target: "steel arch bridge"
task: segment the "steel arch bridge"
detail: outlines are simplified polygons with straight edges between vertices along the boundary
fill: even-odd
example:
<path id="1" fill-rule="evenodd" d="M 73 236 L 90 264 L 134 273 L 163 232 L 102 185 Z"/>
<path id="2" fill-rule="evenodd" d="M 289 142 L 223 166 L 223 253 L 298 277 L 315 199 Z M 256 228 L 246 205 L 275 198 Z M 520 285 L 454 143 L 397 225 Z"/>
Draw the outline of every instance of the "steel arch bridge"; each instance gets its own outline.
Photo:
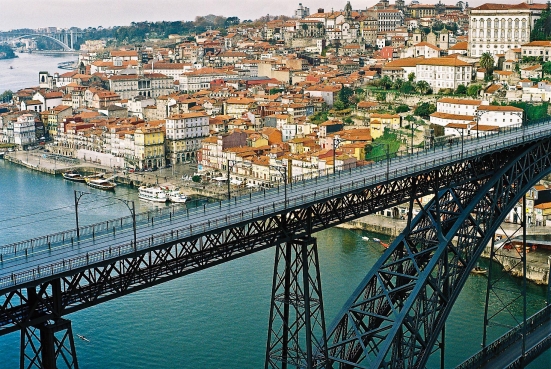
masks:
<path id="1" fill-rule="evenodd" d="M 523 146 L 492 155 L 465 162 L 464 167 L 478 167 L 481 162 L 485 168 L 493 167 L 495 171 L 492 176 L 450 186 L 441 190 L 435 185 L 434 198 L 414 219 L 409 218 L 407 227 L 393 243 L 362 282 L 333 323 L 328 332 L 328 366 L 342 368 L 424 368 L 430 355 L 444 346 L 442 334 L 449 313 L 477 260 L 508 213 L 538 180 L 551 171 L 551 141 L 547 139 L 533 145 Z M 416 201 L 412 195 L 410 209 Z M 440 181 L 436 175 L 435 183 Z"/>
<path id="2" fill-rule="evenodd" d="M 73 230 L 0 248 L 0 335 L 21 330 L 22 353 L 29 349 L 31 364 L 24 368 L 34 368 L 35 358 L 45 351 L 54 352 L 72 335 L 69 322 L 61 317 L 73 312 L 270 247 L 277 247 L 276 262 L 285 266 L 282 274 L 275 270 L 269 333 L 274 339 L 268 343 L 266 367 L 338 367 L 385 367 L 408 368 L 423 367 L 429 354 L 433 352 L 447 315 L 482 247 L 504 215 L 527 188 L 550 169 L 551 131 L 548 123 L 472 141 L 460 150 L 458 145 L 393 160 L 391 166 L 381 163 L 293 184 L 289 190 L 259 192 L 250 197 L 212 204 L 183 214 L 144 214 L 138 221 L 138 239 L 132 237 L 132 224 L 124 218 L 81 229 L 81 238 Z M 323 324 L 323 309 L 313 233 L 405 202 L 410 204 L 408 226 L 356 292 L 329 331 L 328 339 L 318 340 L 312 333 Z M 419 197 L 434 194 L 434 201 L 414 220 L 411 209 Z M 37 336 L 53 337 L 59 331 L 67 332 L 55 346 L 50 338 L 41 344 Z M 305 335 L 308 339 L 307 352 L 291 352 Z M 281 319 L 283 330 L 277 326 Z"/>
<path id="3" fill-rule="evenodd" d="M 13 41 L 31 37 L 41 37 L 49 39 L 53 41 L 62 47 L 64 51 L 74 51 L 74 49 L 70 46 L 62 41 L 59 40 L 54 37 L 44 34 L 26 34 L 24 35 L 20 35 L 11 39 Z"/>

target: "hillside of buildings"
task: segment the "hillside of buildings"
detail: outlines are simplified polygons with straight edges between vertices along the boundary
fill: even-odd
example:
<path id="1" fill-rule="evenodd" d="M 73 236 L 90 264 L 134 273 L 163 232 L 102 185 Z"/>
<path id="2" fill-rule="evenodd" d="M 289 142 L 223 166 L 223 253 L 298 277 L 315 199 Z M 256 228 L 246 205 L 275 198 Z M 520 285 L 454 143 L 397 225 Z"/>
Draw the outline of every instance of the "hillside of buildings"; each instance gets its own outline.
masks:
<path id="1" fill-rule="evenodd" d="M 548 4 L 484 4 L 474 8 L 461 1 L 455 4 L 390 3 L 385 0 L 365 9 L 356 9 L 348 1 L 341 10 L 311 10 L 301 3 L 293 15 L 274 19 L 268 16 L 254 22 L 243 22 L 237 17 L 204 17 L 195 21 L 218 25 L 193 31 L 163 22 L 154 26 L 165 30 L 152 32 L 154 24 L 139 23 L 126 28 L 126 41 L 148 34 L 147 42 L 113 47 L 107 38 L 83 41 L 77 69 L 63 73 L 37 72 L 37 85 L 2 95 L 0 106 L 0 143 L 21 151 L 42 143 L 53 153 L 86 161 L 109 163 L 117 168 L 138 171 L 192 162 L 204 181 L 227 173 L 234 186 L 268 187 L 277 181 L 355 167 L 402 152 L 408 152 L 471 136 L 483 136 L 548 117 L 551 94 L 551 42 L 534 30 L 547 22 Z M 285 168 L 284 175 L 274 167 Z M 140 28 L 143 35 L 131 31 Z"/>

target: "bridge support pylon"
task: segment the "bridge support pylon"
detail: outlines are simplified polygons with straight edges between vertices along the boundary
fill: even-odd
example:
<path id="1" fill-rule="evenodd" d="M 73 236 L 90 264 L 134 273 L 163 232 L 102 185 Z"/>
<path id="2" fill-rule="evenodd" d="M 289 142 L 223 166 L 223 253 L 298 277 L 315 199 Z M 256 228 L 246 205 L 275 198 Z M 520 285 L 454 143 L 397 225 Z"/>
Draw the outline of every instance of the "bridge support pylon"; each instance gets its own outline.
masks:
<path id="1" fill-rule="evenodd" d="M 326 330 L 322 296 L 317 243 L 315 238 L 309 237 L 305 239 L 291 241 L 277 246 L 276 251 L 270 317 L 265 369 L 309 368 L 327 368 L 327 359 Z"/>
<path id="2" fill-rule="evenodd" d="M 20 369 L 59 369 L 63 368 L 72 369 L 79 369 L 71 324 L 71 321 L 61 318 L 54 322 L 46 322 L 38 326 L 26 327 L 21 330 L 21 344 Z"/>

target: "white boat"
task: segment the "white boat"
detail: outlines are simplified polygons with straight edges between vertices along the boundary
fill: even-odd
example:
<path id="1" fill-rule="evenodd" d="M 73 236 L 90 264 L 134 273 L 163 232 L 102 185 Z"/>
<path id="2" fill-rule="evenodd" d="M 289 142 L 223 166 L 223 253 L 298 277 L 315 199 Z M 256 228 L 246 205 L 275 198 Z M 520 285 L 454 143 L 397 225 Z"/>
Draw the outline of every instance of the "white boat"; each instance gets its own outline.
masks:
<path id="1" fill-rule="evenodd" d="M 369 241 L 369 237 L 363 236 L 362 239 L 366 241 Z"/>
<path id="2" fill-rule="evenodd" d="M 139 188 L 139 198 L 143 200 L 151 201 L 156 202 L 165 202 L 168 200 L 167 193 L 160 187 L 147 187 L 143 186 Z"/>
<path id="3" fill-rule="evenodd" d="M 169 189 L 167 188 L 166 193 L 167 197 L 170 202 L 179 203 L 185 203 L 187 200 L 187 196 L 179 191 L 177 188 Z"/>
<path id="4" fill-rule="evenodd" d="M 105 190 L 115 190 L 116 184 L 106 179 L 100 178 L 91 178 L 87 177 L 85 181 L 88 186 L 98 189 Z"/>

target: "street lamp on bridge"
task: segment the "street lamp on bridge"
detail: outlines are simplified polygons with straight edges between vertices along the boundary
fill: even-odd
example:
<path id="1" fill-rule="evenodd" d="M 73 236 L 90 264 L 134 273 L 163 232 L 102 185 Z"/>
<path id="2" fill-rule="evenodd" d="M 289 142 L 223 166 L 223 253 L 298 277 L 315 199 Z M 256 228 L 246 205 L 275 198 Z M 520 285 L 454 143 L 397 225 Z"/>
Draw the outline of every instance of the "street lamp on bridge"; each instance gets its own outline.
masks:
<path id="1" fill-rule="evenodd" d="M 270 169 L 276 170 L 283 178 L 284 184 L 284 192 L 285 208 L 287 205 L 287 166 L 285 165 L 270 165 L 269 168 Z"/>
<path id="2" fill-rule="evenodd" d="M 236 163 L 236 161 L 231 159 L 227 159 L 227 186 L 228 196 L 228 200 L 231 200 L 231 193 L 230 184 L 231 186 L 230 179 L 230 174 L 234 167 Z"/>
<path id="3" fill-rule="evenodd" d="M 372 143 L 371 145 L 374 147 L 383 146 L 385 147 L 386 159 L 386 164 L 387 170 L 386 168 L 386 173 L 387 181 L 389 177 L 389 173 L 390 155 L 390 143 L 386 142 L 382 142 L 384 143 Z"/>
<path id="4" fill-rule="evenodd" d="M 133 228 L 133 232 L 134 248 L 138 247 L 137 246 L 136 241 L 137 241 L 136 220 L 135 204 L 133 200 L 127 200 L 115 197 L 112 198 L 125 204 L 129 210 L 132 216 Z M 91 193 L 80 191 L 75 190 L 74 193 L 76 224 L 77 239 L 80 239 L 79 221 L 78 212 L 78 206 L 81 198 L 85 195 L 90 195 Z"/>

